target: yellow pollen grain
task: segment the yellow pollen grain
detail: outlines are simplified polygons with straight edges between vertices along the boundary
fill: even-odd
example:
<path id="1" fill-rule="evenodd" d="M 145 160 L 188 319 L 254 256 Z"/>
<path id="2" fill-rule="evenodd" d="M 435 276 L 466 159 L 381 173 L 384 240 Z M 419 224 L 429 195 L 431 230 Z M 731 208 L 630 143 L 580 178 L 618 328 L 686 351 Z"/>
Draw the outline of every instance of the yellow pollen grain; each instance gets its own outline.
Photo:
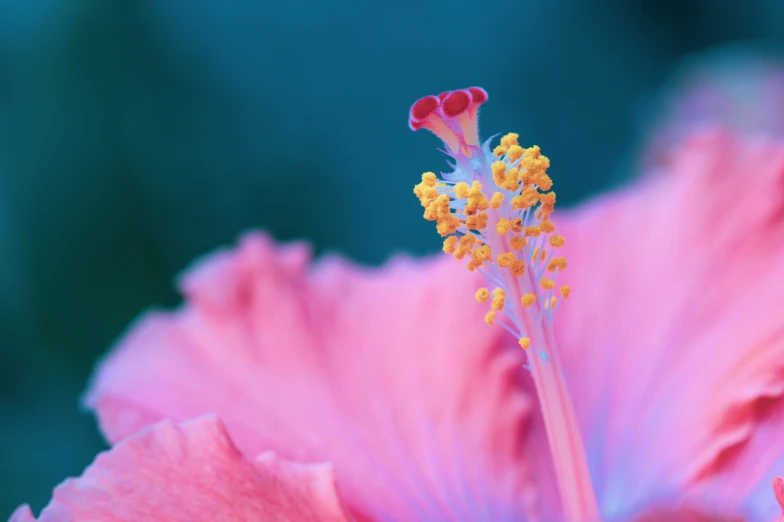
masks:
<path id="1" fill-rule="evenodd" d="M 550 237 L 549 242 L 550 245 L 556 248 L 559 248 L 565 245 L 565 239 L 563 236 L 557 235 L 553 235 L 555 236 Z"/>
<path id="2" fill-rule="evenodd" d="M 510 245 L 513 249 L 518 250 L 522 249 L 525 245 L 526 247 L 527 242 L 526 238 L 519 236 L 515 236 L 510 239 Z"/>
<path id="3" fill-rule="evenodd" d="M 502 147 L 508 148 L 514 145 L 518 145 L 518 141 L 519 135 L 516 133 L 508 133 L 502 137 L 500 142 Z"/>
<path id="4" fill-rule="evenodd" d="M 500 207 L 504 197 L 503 193 L 499 192 L 495 192 L 492 197 L 490 201 L 490 206 L 495 209 L 501 208 Z"/>
<path id="5" fill-rule="evenodd" d="M 514 218 L 516 219 L 511 220 L 511 227 L 513 232 L 515 233 L 519 233 L 523 232 L 524 228 L 522 225 L 522 219 L 520 218 Z"/>
<path id="6" fill-rule="evenodd" d="M 483 262 L 492 262 L 491 253 L 491 247 L 488 245 L 483 245 L 478 247 L 474 250 L 473 254 L 478 261 Z"/>
<path id="7" fill-rule="evenodd" d="M 567 285 L 563 285 L 565 286 L 561 286 L 559 290 L 561 295 L 564 299 L 566 299 L 570 296 L 571 292 L 571 287 Z"/>
<path id="8" fill-rule="evenodd" d="M 506 296 L 506 291 L 500 288 L 495 288 L 492 293 L 495 297 L 499 296 L 504 297 Z"/>
<path id="9" fill-rule="evenodd" d="M 456 249 L 457 240 L 458 240 L 457 236 L 449 236 L 444 240 L 443 247 L 443 251 L 446 253 L 453 254 Z"/>
<path id="10" fill-rule="evenodd" d="M 544 278 L 542 278 L 540 282 L 542 288 L 546 290 L 552 290 L 554 287 L 554 281 L 550 279 Z"/>
<path id="11" fill-rule="evenodd" d="M 521 298 L 521 304 L 525 307 L 529 307 L 533 305 L 533 304 L 536 300 L 536 296 L 532 293 L 525 293 Z"/>
<path id="12" fill-rule="evenodd" d="M 492 325 L 495 317 L 495 311 L 489 311 L 485 316 L 484 320 L 488 325 Z"/>
<path id="13" fill-rule="evenodd" d="M 503 296 L 495 296 L 492 301 L 491 305 L 491 309 L 494 311 L 499 311 L 503 309 L 504 307 L 505 301 L 505 297 Z"/>
<path id="14" fill-rule="evenodd" d="M 457 248 L 453 256 L 458 259 L 462 259 L 472 248 L 476 240 L 473 235 L 465 235 L 460 238 L 458 243 Z"/>
<path id="15" fill-rule="evenodd" d="M 467 198 L 468 196 L 469 187 L 467 183 L 463 182 L 458 182 L 454 187 L 457 198 Z"/>
<path id="16" fill-rule="evenodd" d="M 523 337 L 519 339 L 519 343 L 522 348 L 526 350 L 530 349 L 530 338 L 526 337 Z"/>
<path id="17" fill-rule="evenodd" d="M 515 257 L 513 253 L 508 252 L 499 255 L 497 259 L 498 266 L 505 268 L 510 267 L 514 261 Z"/>
<path id="18" fill-rule="evenodd" d="M 483 211 L 489 209 L 489 202 L 482 191 L 482 184 L 475 180 L 468 192 L 467 201 L 465 209 L 467 215 L 473 214 L 476 210 Z"/>
<path id="19" fill-rule="evenodd" d="M 524 198 L 520 195 L 518 195 L 511 198 L 511 205 L 513 210 L 521 210 L 526 208 L 525 206 L 525 202 Z"/>
<path id="20" fill-rule="evenodd" d="M 491 262 L 491 248 L 487 245 L 483 245 L 483 246 L 475 248 L 472 253 L 472 258 L 467 267 L 469 271 L 473 271 L 473 270 L 482 266 L 486 262 Z"/>
<path id="21" fill-rule="evenodd" d="M 553 258 L 552 262 L 554 262 L 557 269 L 562 271 L 563 270 L 568 266 L 567 263 L 566 259 L 563 257 Z"/>
<path id="22" fill-rule="evenodd" d="M 537 237 L 539 236 L 541 232 L 538 226 L 534 225 L 535 226 L 530 226 L 525 228 L 524 230 L 526 238 L 527 237 Z M 552 242 L 552 237 L 551 240 Z"/>
<path id="23" fill-rule="evenodd" d="M 544 261 L 546 259 L 547 251 L 546 249 L 542 249 L 540 257 L 540 261 Z"/>
<path id="24" fill-rule="evenodd" d="M 437 220 L 441 217 L 444 218 L 450 214 L 449 203 L 449 197 L 445 194 L 439 196 L 431 201 L 427 206 L 423 215 L 426 220 L 433 221 Z"/>
<path id="25" fill-rule="evenodd" d="M 498 234 L 502 236 L 506 234 L 510 231 L 511 227 L 511 222 L 505 218 L 501 218 L 496 225 L 496 230 Z"/>
<path id="26" fill-rule="evenodd" d="M 489 291 L 485 288 L 482 288 L 478 289 L 475 295 L 477 302 L 484 302 L 488 300 L 490 296 L 490 295 Z"/>
<path id="27" fill-rule="evenodd" d="M 520 158 L 524 155 L 525 150 L 517 144 L 509 146 L 507 153 L 508 161 L 513 162 Z"/>
<path id="28" fill-rule="evenodd" d="M 496 147 L 495 147 L 493 152 L 495 156 L 499 157 L 504 155 L 506 152 L 506 147 L 500 145 Z"/>
<path id="29" fill-rule="evenodd" d="M 437 176 L 432 172 L 426 172 L 422 174 L 422 182 L 426 185 L 431 187 L 435 187 L 437 179 Z"/>
<path id="30" fill-rule="evenodd" d="M 512 262 L 511 269 L 512 273 L 516 276 L 520 276 L 524 274 L 525 264 L 523 260 L 516 260 Z"/>
<path id="31" fill-rule="evenodd" d="M 444 216 L 439 218 L 436 227 L 437 232 L 442 236 L 446 236 L 454 233 L 461 224 L 460 220 L 450 213 Z"/>
<path id="32" fill-rule="evenodd" d="M 468 217 L 466 221 L 466 228 L 469 230 L 482 230 L 486 228 L 488 220 L 488 214 L 480 212 L 477 215 Z"/>
<path id="33" fill-rule="evenodd" d="M 535 247 L 533 252 L 531 260 L 534 261 L 538 258 L 539 250 L 540 252 L 540 247 Z"/>
<path id="34" fill-rule="evenodd" d="M 556 198 L 555 192 L 548 192 L 539 194 L 539 200 L 543 206 L 552 207 L 554 206 Z"/>
<path id="35" fill-rule="evenodd" d="M 555 227 L 553 223 L 547 220 L 543 221 L 539 224 L 539 226 L 540 230 L 545 233 L 550 233 L 554 231 Z"/>

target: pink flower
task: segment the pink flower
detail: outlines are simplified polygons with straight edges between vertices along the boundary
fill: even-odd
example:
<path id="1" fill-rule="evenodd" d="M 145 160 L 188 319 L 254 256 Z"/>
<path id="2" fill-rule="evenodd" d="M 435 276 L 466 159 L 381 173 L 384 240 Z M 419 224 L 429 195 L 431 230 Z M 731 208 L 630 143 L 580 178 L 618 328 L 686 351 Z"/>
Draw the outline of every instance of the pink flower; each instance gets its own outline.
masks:
<path id="1" fill-rule="evenodd" d="M 97 458 L 83 476 L 60 485 L 40 521 L 116 520 L 477 521 L 772 521 L 783 511 L 784 483 L 773 475 L 784 468 L 784 367 L 784 316 L 779 310 L 784 283 L 784 142 L 712 131 L 688 138 L 668 164 L 637 184 L 551 220 L 555 196 L 549 196 L 548 160 L 536 148 L 522 149 L 510 134 L 494 152 L 479 143 L 476 107 L 487 99 L 484 91 L 473 89 L 426 98 L 412 108 L 411 126 L 429 128 L 442 136 L 455 163 L 454 173 L 424 176 L 416 192 L 441 234 L 475 238 L 447 240 L 444 249 L 466 260 L 474 273 L 450 257 L 421 261 L 397 259 L 380 269 L 364 269 L 334 257 L 309 265 L 309 253 L 302 244 L 278 248 L 263 234 L 246 235 L 237 249 L 213 255 L 187 273 L 180 284 L 188 303 L 175 313 L 154 312 L 141 319 L 100 365 L 86 399 L 115 448 Z M 11 517 L 14 522 L 35 520 L 24 506 Z"/>

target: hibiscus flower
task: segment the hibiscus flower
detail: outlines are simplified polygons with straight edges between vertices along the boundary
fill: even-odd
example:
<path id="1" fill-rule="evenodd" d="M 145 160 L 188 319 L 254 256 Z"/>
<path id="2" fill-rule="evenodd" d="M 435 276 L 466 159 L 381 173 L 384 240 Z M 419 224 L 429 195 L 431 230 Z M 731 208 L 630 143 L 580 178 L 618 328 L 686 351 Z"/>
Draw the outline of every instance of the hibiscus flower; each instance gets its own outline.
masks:
<path id="1" fill-rule="evenodd" d="M 40 521 L 471 521 L 774 521 L 784 506 L 784 481 L 774 475 L 784 464 L 784 341 L 784 143 L 771 138 L 706 129 L 692 135 L 640 182 L 572 211 L 556 215 L 548 160 L 537 147 L 522 148 L 510 133 L 494 148 L 478 139 L 477 115 L 487 93 L 474 88 L 424 98 L 411 107 L 410 126 L 430 129 L 443 139 L 455 170 L 443 174 L 425 173 L 415 191 L 452 255 L 424 260 L 398 258 L 375 270 L 334 257 L 311 263 L 306 245 L 277 246 L 265 234 L 247 234 L 235 250 L 221 251 L 196 264 L 180 281 L 186 304 L 176 312 L 152 312 L 141 318 L 98 366 L 86 398 L 113 448 L 98 457 L 82 476 L 58 486 Z M 15 522 L 36 520 L 25 505 L 10 518 Z"/>

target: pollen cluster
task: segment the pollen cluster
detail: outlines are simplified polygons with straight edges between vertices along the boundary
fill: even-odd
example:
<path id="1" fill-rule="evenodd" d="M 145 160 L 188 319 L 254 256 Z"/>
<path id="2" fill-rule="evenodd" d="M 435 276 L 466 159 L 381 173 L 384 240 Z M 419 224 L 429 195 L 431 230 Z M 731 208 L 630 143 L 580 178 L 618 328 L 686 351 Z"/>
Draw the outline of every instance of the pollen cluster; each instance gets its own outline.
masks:
<path id="1" fill-rule="evenodd" d="M 547 242 L 533 248 L 528 259 L 522 252 L 532 239 L 553 233 L 556 229 L 550 218 L 554 210 L 556 195 L 551 189 L 553 183 L 547 172 L 551 161 L 542 154 L 538 146 L 523 148 L 518 143 L 518 134 L 511 133 L 504 136 L 492 153 L 496 159 L 490 165 L 492 187 L 486 189 L 480 180 L 450 182 L 439 178 L 432 172 L 423 173 L 421 182 L 413 188 L 424 209 L 424 219 L 436 222 L 436 231 L 445 238 L 442 249 L 458 259 L 469 258 L 468 269 L 473 270 L 492 263 L 510 271 L 514 276 L 523 276 L 527 264 L 545 263 L 549 272 L 566 269 L 566 260 L 562 257 L 548 257 L 548 247 L 559 248 L 565 244 L 564 237 L 550 234 Z M 495 252 L 487 236 L 494 236 Z M 492 221 L 492 230 L 487 229 Z"/>
<path id="2" fill-rule="evenodd" d="M 524 334 L 523 314 L 536 314 L 541 319 L 552 319 L 559 298 L 566 299 L 572 290 L 567 286 L 556 288 L 556 275 L 567 268 L 567 260 L 557 251 L 565 245 L 565 237 L 556 233 L 556 226 L 551 219 L 555 209 L 556 197 L 548 171 L 551 161 L 535 146 L 524 148 L 518 142 L 519 135 L 511 132 L 502 137 L 499 144 L 491 149 L 489 142 L 482 144 L 478 140 L 477 107 L 488 99 L 486 92 L 478 87 L 423 98 L 413 105 L 408 121 L 412 129 L 427 128 L 443 139 L 448 148 L 447 153 L 454 161 L 455 171 L 439 175 L 426 171 L 413 191 L 424 209 L 424 219 L 435 222 L 437 232 L 443 237 L 443 251 L 459 260 L 467 259 L 467 269 L 481 271 L 496 288 L 491 291 L 482 287 L 475 295 L 480 304 L 490 300 L 490 308 L 484 319 L 489 324 L 499 324 L 519 335 L 520 345 L 527 349 L 533 341 Z M 497 322 L 500 311 L 513 323 Z"/>

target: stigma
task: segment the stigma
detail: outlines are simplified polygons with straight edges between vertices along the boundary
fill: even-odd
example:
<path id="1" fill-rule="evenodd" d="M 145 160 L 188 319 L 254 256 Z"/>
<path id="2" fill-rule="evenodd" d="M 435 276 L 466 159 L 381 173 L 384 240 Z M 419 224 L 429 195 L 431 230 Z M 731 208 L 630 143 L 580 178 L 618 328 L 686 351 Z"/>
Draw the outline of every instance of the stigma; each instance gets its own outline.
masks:
<path id="1" fill-rule="evenodd" d="M 566 239 L 557 233 L 552 220 L 556 199 L 552 181 L 547 172 L 551 162 L 536 145 L 526 148 L 518 144 L 518 134 L 508 133 L 492 149 L 490 141 L 479 142 L 478 109 L 489 98 L 485 90 L 475 87 L 423 97 L 412 105 L 409 115 L 409 125 L 413 130 L 428 129 L 446 144 L 445 153 L 450 157 L 452 171 L 443 173 L 425 172 L 413 191 L 424 208 L 424 219 L 435 222 L 437 231 L 443 238 L 443 251 L 466 263 L 467 270 L 483 272 L 493 289 L 481 288 L 476 299 L 491 304 L 484 321 L 490 324 L 498 324 L 516 336 L 524 350 L 532 346 L 531 337 L 542 337 L 529 330 L 551 322 L 561 301 L 569 297 L 571 290 L 568 286 L 557 287 L 556 276 L 567 267 L 567 260 L 558 254 Z"/>

